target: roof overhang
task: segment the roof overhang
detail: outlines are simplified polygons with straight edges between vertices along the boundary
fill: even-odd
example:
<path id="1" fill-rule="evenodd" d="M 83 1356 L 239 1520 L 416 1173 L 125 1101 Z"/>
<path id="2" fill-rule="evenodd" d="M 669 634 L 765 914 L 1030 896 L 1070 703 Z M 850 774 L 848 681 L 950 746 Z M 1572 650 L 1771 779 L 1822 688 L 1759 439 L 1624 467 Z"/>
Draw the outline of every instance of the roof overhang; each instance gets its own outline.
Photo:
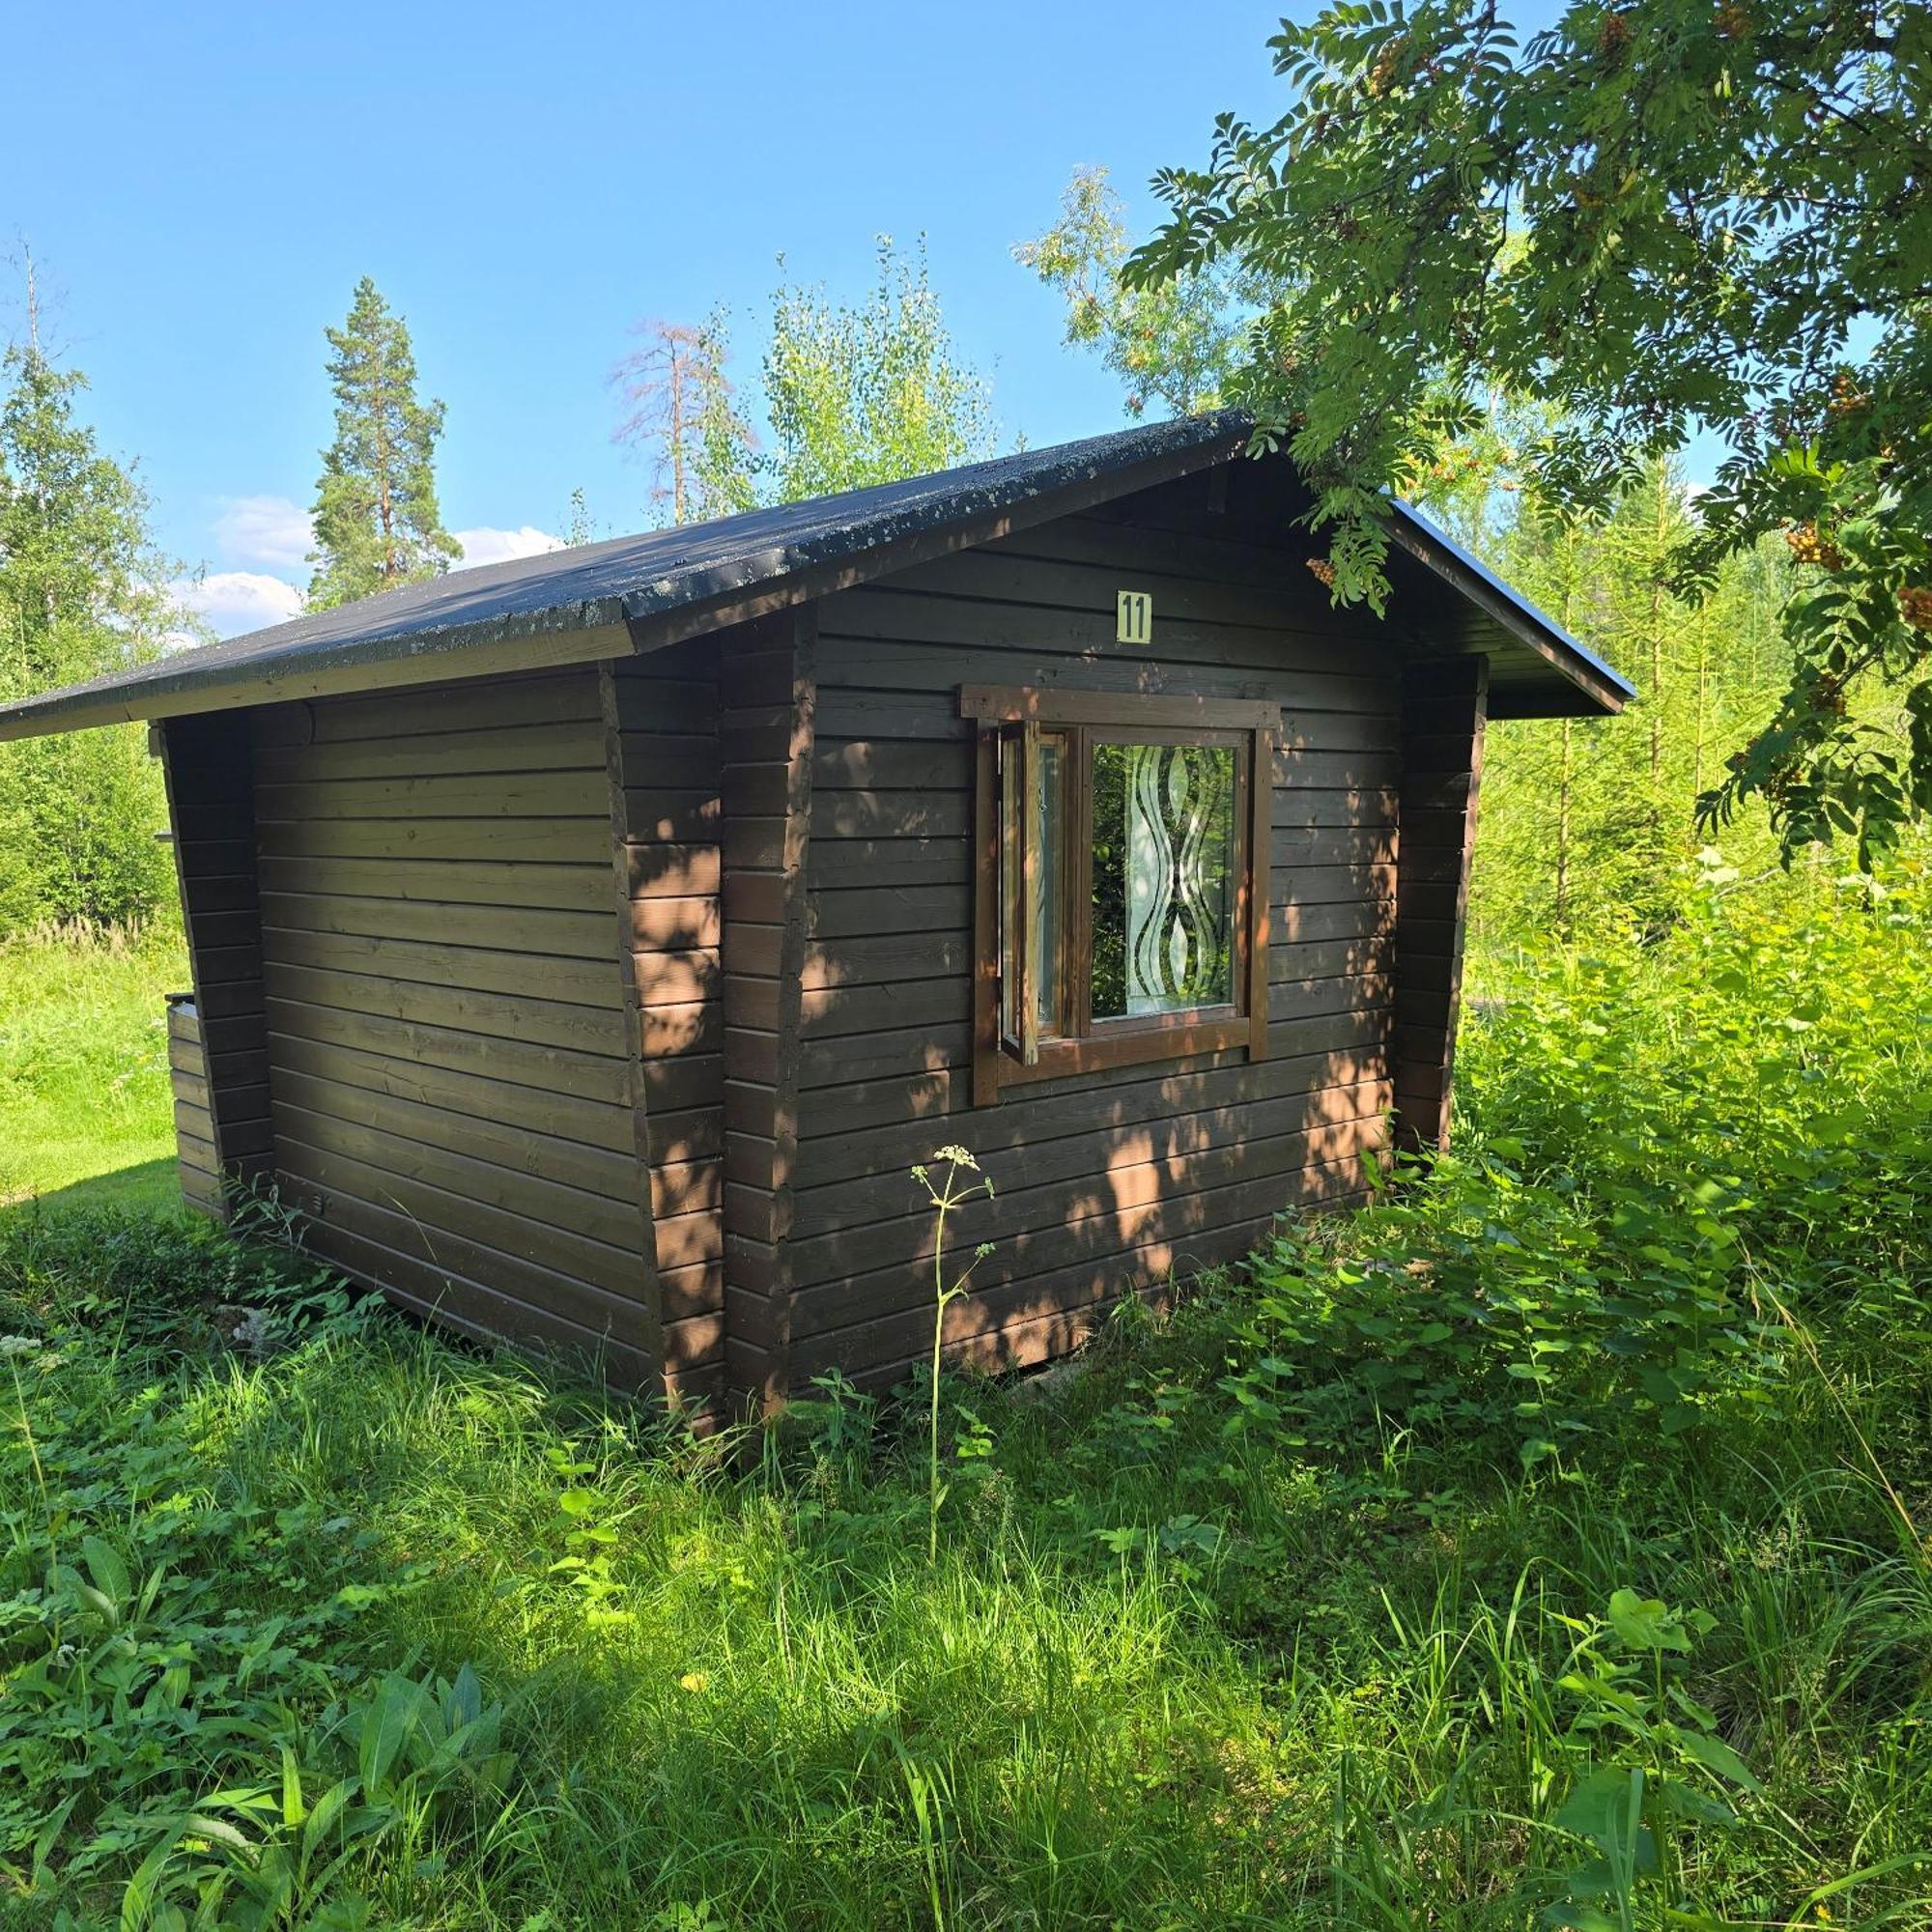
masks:
<path id="1" fill-rule="evenodd" d="M 1419 511 L 1396 501 L 1386 522 L 1399 575 L 1401 556 L 1409 557 L 1439 583 L 1456 593 L 1457 605 L 1448 611 L 1434 611 L 1426 628 L 1428 644 L 1436 650 L 1482 651 L 1492 659 L 1489 715 L 1500 719 L 1616 714 L 1635 694 L 1634 688 L 1580 641 L 1562 629 Z"/>
<path id="2" fill-rule="evenodd" d="M 1248 423 L 1226 412 L 1121 432 L 830 497 L 451 574 L 223 642 L 157 658 L 98 680 L 0 705 L 0 740 L 135 721 L 566 666 L 659 648 L 1236 460 L 1247 449 Z M 1390 512 L 1391 538 L 1435 586 L 1453 590 L 1457 622 L 1416 631 L 1420 648 L 1504 648 L 1533 666 L 1529 675 L 1501 681 L 1494 716 L 1616 711 L 1632 689 L 1418 514 L 1399 504 Z"/>

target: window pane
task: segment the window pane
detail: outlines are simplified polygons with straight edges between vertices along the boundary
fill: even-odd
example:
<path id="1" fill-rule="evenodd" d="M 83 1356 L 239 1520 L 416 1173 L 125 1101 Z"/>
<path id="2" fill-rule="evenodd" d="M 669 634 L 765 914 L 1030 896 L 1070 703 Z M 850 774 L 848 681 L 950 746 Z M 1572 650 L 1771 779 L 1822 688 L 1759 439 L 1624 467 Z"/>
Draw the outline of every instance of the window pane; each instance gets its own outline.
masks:
<path id="1" fill-rule="evenodd" d="M 1057 1037 L 1063 1030 L 1063 922 L 1065 831 L 1065 750 L 1064 738 L 1041 735 L 1036 745 L 1032 797 L 1025 796 L 1020 744 L 1017 735 L 1004 748 L 1005 781 L 1002 787 L 1001 866 L 1002 950 L 1000 1028 L 1005 1038 L 1017 1039 L 1021 1031 L 1016 1008 L 1022 942 L 1031 949 L 1037 1030 L 1041 1037 Z M 1032 858 L 1033 885 L 1030 895 L 1024 884 L 1028 854 Z"/>
<path id="2" fill-rule="evenodd" d="M 1037 781 L 1032 822 L 1037 855 L 1034 898 L 1035 934 L 1034 976 L 1037 1033 L 1044 1038 L 1061 1033 L 1065 829 L 1065 748 L 1062 739 L 1040 737 L 1036 761 Z"/>
<path id="3" fill-rule="evenodd" d="M 1003 1037 L 1014 1040 L 1019 1035 L 1016 1002 L 1019 975 L 1019 946 L 1021 893 L 1021 804 L 1018 780 L 1019 748 L 1016 739 L 1001 747 L 1005 766 L 1000 793 L 1001 812 L 1001 898 L 1000 1027 Z"/>
<path id="4" fill-rule="evenodd" d="M 1093 778 L 1093 1017 L 1097 1020 L 1234 1004 L 1234 957 L 1236 752 L 1231 746 L 1182 746 L 1095 742 Z"/>

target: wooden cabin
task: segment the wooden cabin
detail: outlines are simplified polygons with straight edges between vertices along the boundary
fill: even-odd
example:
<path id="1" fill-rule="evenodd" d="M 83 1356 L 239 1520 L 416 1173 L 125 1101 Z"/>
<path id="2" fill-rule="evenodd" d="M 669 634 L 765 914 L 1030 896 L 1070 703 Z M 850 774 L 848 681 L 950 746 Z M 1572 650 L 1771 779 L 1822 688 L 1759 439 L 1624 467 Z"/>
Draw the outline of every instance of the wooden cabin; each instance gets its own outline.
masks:
<path id="1" fill-rule="evenodd" d="M 460 1330 L 592 1357 L 611 1378 L 695 1400 L 774 1400 L 835 1368 L 864 1386 L 899 1378 L 930 1345 L 932 1221 L 907 1171 L 948 1142 L 972 1150 L 998 1190 L 953 1222 L 960 1254 L 994 1244 L 948 1328 L 959 1357 L 994 1367 L 1035 1364 L 1074 1347 L 1120 1295 L 1245 1253 L 1278 1217 L 1358 1199 L 1373 1149 L 1442 1141 L 1449 1106 L 1467 879 L 1486 719 L 1616 712 L 1630 687 L 1414 513 L 1391 508 L 1393 595 L 1386 619 L 1330 605 L 1289 464 L 1246 457 L 1243 425 L 1226 414 L 1141 428 L 847 495 L 455 574 L 0 709 L 0 738 L 145 718 L 164 763 L 194 984 L 170 1014 L 183 1188 L 211 1214 L 262 1187 L 303 1215 L 308 1245 L 351 1277 Z"/>

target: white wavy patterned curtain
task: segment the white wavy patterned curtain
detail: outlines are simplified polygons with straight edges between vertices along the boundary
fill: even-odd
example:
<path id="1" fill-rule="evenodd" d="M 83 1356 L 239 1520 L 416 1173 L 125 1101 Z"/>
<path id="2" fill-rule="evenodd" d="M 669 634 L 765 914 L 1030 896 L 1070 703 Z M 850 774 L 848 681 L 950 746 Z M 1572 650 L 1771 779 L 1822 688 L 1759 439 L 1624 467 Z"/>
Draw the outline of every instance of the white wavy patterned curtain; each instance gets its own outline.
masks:
<path id="1" fill-rule="evenodd" d="M 1125 752 L 1126 923 L 1126 1011 L 1137 1016 L 1229 1000 L 1229 852 L 1234 764 L 1232 753 L 1221 748 L 1129 745 Z"/>

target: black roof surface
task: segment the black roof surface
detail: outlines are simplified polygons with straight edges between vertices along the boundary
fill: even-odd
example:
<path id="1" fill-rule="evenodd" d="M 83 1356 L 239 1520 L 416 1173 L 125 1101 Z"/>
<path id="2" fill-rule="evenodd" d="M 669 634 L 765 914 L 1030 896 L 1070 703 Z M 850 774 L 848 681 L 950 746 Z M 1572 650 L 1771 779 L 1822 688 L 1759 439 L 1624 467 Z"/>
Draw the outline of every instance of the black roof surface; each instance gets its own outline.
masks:
<path id="1" fill-rule="evenodd" d="M 452 573 L 211 645 L 175 653 L 84 684 L 0 705 L 0 739 L 301 696 L 324 674 L 334 691 L 401 683 L 513 669 L 521 641 L 533 665 L 571 661 L 565 634 L 687 614 L 732 622 L 752 600 L 808 596 L 902 564 L 920 538 L 984 540 L 974 528 L 1010 516 L 1029 524 L 1059 513 L 1061 499 L 1096 501 L 1236 458 L 1247 442 L 1244 419 L 1227 412 L 1125 430 L 866 489 Z M 1461 594 L 1467 618 L 1458 647 L 1482 648 L 1486 623 L 1518 651 L 1532 648 L 1538 683 L 1550 687 L 1551 710 L 1614 711 L 1633 691 L 1596 657 L 1405 505 L 1394 506 L 1391 535 Z M 612 656 L 609 641 L 581 655 Z"/>

